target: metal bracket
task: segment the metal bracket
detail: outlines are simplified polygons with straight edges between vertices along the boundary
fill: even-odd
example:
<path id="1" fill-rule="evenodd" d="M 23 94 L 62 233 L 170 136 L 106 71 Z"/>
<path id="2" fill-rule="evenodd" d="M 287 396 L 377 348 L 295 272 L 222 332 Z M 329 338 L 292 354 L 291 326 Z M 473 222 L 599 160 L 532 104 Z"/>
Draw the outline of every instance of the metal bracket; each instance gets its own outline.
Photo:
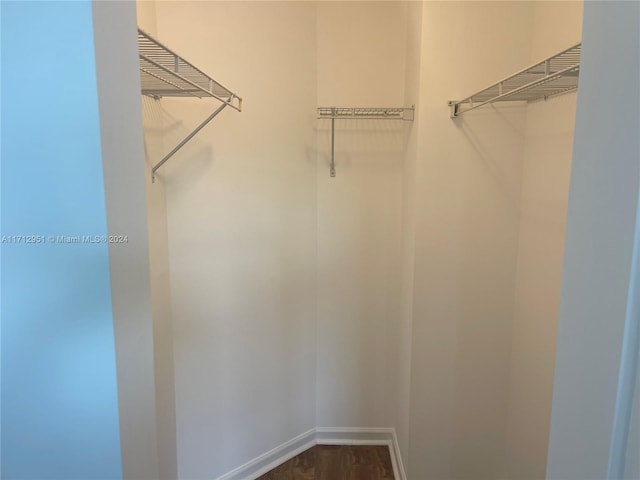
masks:
<path id="1" fill-rule="evenodd" d="M 454 118 L 457 117 L 458 113 L 458 103 L 454 101 L 448 101 L 448 105 L 450 108 L 450 118 Z"/>
<path id="2" fill-rule="evenodd" d="M 334 148 L 335 144 L 335 108 L 332 109 L 331 126 L 331 157 L 330 174 L 331 178 L 336 176 L 335 165 L 335 152 Z"/>
<path id="3" fill-rule="evenodd" d="M 398 120 L 413 121 L 414 117 L 415 105 L 410 107 L 377 108 L 363 107 L 318 107 L 317 111 L 318 119 L 328 118 L 331 119 L 331 153 L 330 174 L 331 178 L 336 176 L 335 161 L 335 119 L 359 119 L 392 120 Z"/>
<path id="4" fill-rule="evenodd" d="M 190 140 L 203 128 L 225 108 L 230 104 L 225 102 L 221 105 L 195 129 L 188 135 L 166 155 L 152 168 L 152 183 L 155 183 L 155 174 L 158 169 L 165 163 L 181 148 Z"/>
<path id="5" fill-rule="evenodd" d="M 450 117 L 455 118 L 469 111 L 492 103 L 510 101 L 522 101 L 531 102 L 574 91 L 578 88 L 578 79 L 580 66 L 581 44 L 577 44 L 516 73 L 462 100 L 448 102 L 450 109 Z"/>
<path id="6" fill-rule="evenodd" d="M 154 182 L 157 170 L 225 108 L 228 106 L 238 111 L 242 111 L 242 98 L 238 96 L 176 53 L 140 29 L 138 29 L 138 50 L 141 87 L 141 93 L 152 97 L 158 100 L 163 97 L 181 97 L 214 98 L 222 103 L 217 109 L 156 164 L 152 169 L 152 182 Z"/>

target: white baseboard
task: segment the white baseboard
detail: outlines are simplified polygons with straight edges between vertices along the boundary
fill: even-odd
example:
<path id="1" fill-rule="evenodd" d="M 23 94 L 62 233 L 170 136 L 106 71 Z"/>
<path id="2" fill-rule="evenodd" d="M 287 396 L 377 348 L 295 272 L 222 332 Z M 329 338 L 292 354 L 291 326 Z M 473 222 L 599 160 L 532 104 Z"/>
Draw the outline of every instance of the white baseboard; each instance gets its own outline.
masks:
<path id="1" fill-rule="evenodd" d="M 215 480 L 254 480 L 264 474 L 315 445 L 386 445 L 389 449 L 395 480 L 407 480 L 403 466 L 395 431 L 393 428 L 363 428 L 319 427 L 310 430 L 257 457 L 243 465 L 224 475 L 220 476 Z"/>
<path id="2" fill-rule="evenodd" d="M 311 429 L 301 434 L 273 449 L 253 459 L 241 466 L 217 478 L 216 480 L 253 480 L 273 469 L 283 463 L 317 444 L 316 441 L 316 433 L 315 429 Z"/>
<path id="3" fill-rule="evenodd" d="M 398 439 L 396 434 L 395 429 L 392 429 L 392 441 L 391 458 L 393 465 L 394 471 L 394 475 L 397 479 L 402 480 L 407 480 L 406 472 L 404 466 L 400 449 Z"/>

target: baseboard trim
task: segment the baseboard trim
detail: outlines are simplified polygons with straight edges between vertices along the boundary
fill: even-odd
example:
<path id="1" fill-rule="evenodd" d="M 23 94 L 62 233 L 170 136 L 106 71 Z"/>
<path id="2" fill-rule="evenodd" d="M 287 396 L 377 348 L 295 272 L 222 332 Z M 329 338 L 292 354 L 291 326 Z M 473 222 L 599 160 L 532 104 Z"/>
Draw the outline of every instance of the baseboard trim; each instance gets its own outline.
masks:
<path id="1" fill-rule="evenodd" d="M 315 429 L 311 429 L 259 456 L 239 467 L 217 478 L 216 480 L 252 480 L 257 478 L 302 452 L 316 445 L 316 433 Z"/>
<path id="2" fill-rule="evenodd" d="M 217 478 L 216 480 L 254 480 L 269 471 L 315 445 L 384 445 L 388 447 L 396 480 L 406 480 L 396 434 L 394 428 L 368 428 L 318 427 L 307 431 L 235 469 Z"/>
<path id="3" fill-rule="evenodd" d="M 389 428 L 340 428 L 342 427 L 330 428 L 321 427 L 316 429 L 316 435 L 317 443 L 321 445 L 386 445 L 392 439 L 393 429 Z"/>
<path id="4" fill-rule="evenodd" d="M 394 476 L 398 479 L 403 480 L 407 480 L 406 471 L 405 471 L 401 453 L 398 440 L 395 430 L 396 429 L 392 429 L 392 442 L 391 459 L 393 463 L 394 471 Z"/>

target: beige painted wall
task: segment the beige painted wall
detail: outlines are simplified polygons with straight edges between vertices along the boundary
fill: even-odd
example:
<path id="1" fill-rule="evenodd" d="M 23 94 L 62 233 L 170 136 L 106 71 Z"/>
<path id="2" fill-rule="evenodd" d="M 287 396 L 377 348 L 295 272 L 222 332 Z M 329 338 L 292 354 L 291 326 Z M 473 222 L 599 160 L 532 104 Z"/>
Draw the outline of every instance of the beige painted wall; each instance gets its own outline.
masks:
<path id="1" fill-rule="evenodd" d="M 174 387 L 166 382 L 175 373 L 178 464 L 181 477 L 216 477 L 313 427 L 395 427 L 409 478 L 497 478 L 508 474 L 525 479 L 540 472 L 545 460 L 555 328 L 564 213 L 574 101 L 570 95 L 530 106 L 512 105 L 479 109 L 453 121 L 448 116 L 447 100 L 464 96 L 563 47 L 579 25 L 579 4 L 512 2 L 158 2 L 154 10 L 143 2 L 138 13 L 163 41 L 244 97 L 244 112 L 224 111 L 161 170 L 157 184 L 149 185 L 150 231 L 157 230 L 153 256 L 170 260 L 156 265 L 157 311 L 156 361 L 167 376 L 155 378 L 158 399 Z M 176 143 L 212 111 L 212 102 L 193 99 L 144 100 L 148 160 Z M 336 178 L 329 178 L 330 121 L 314 119 L 316 105 L 393 106 L 419 102 L 415 122 L 336 121 Z M 172 438 L 166 417 L 157 426 Z M 548 319 L 544 329 L 536 328 L 539 317 Z M 572 27 L 560 34 L 565 21 Z"/>
<path id="2" fill-rule="evenodd" d="M 554 380 L 553 403 L 546 477 L 552 479 L 624 478 L 624 447 L 632 389 L 634 362 L 632 351 L 637 351 L 637 337 L 633 332 L 638 320 L 637 265 L 634 252 L 637 246 L 639 185 L 640 175 L 638 132 L 640 128 L 640 15 L 640 5 L 636 2 L 584 2 L 583 41 L 567 219 L 565 249 Z"/>
<path id="3" fill-rule="evenodd" d="M 161 132 L 164 128 L 162 105 L 158 101 L 144 96 L 143 101 L 143 114 L 145 126 L 146 178 L 148 205 L 149 246 L 151 282 L 152 310 L 154 325 L 154 346 L 158 441 L 161 479 L 177 479 L 175 386 L 172 312 L 171 307 L 170 272 L 169 261 L 165 187 L 161 178 L 157 179 L 155 183 L 151 184 L 151 169 L 166 152 Z"/>
<path id="4" fill-rule="evenodd" d="M 329 177 L 328 160 L 330 156 L 330 121 L 322 120 L 317 123 L 318 158 L 317 181 L 318 237 L 317 290 L 318 314 L 317 343 L 317 424 L 322 427 L 368 427 L 391 426 L 394 414 L 396 362 L 396 338 L 400 313 L 400 274 L 402 211 L 403 153 L 408 123 L 397 121 L 373 120 L 336 120 L 335 132 L 336 178 Z M 404 62 L 406 2 L 319 2 L 317 9 L 317 106 L 399 106 L 404 104 Z"/>
<path id="5" fill-rule="evenodd" d="M 396 334 L 400 305 L 400 270 L 402 203 L 402 159 L 409 123 L 377 121 L 339 122 L 336 130 L 338 178 L 328 176 L 329 123 L 314 119 L 317 105 L 402 105 L 404 101 L 404 56 L 406 4 L 399 2 L 300 4 L 289 3 L 159 2 L 156 9 L 158 37 L 206 71 L 221 72 L 218 78 L 245 98 L 243 113 L 224 112 L 165 166 L 159 176 L 159 183 L 166 185 L 174 330 L 179 464 L 181 476 L 221 474 L 313 426 L 392 426 L 394 419 L 397 344 Z M 164 147 L 174 143 L 209 112 L 206 102 L 162 99 Z M 211 30 L 211 19 L 225 18 L 225 24 Z M 232 42 L 233 49 L 211 49 Z"/>
<path id="6" fill-rule="evenodd" d="M 314 3 L 262 2 L 156 2 L 158 38 L 244 98 L 243 112 L 225 110 L 159 171 L 166 188 L 175 363 L 178 469 L 180 478 L 215 478 L 315 426 L 315 360 L 316 160 L 315 141 L 316 73 L 316 9 Z M 216 109 L 216 101 L 166 98 L 162 101 L 165 112 L 165 145 L 173 144 Z"/>
<path id="7" fill-rule="evenodd" d="M 447 100 L 461 98 L 527 65 L 529 59 L 533 21 L 533 4 L 525 2 L 426 2 L 423 7 L 418 156 L 416 180 L 416 214 L 411 387 L 411 422 L 408 475 L 411 479 L 443 478 L 493 479 L 504 477 L 505 440 L 514 291 L 518 239 L 521 172 L 526 110 L 523 106 L 488 107 L 471 112 L 454 121 L 449 118 Z"/>
<path id="8" fill-rule="evenodd" d="M 402 195 L 402 243 L 401 314 L 397 327 L 397 336 L 396 399 L 393 425 L 396 431 L 403 467 L 407 467 L 409 460 L 409 440 L 411 424 L 410 417 L 411 381 L 411 347 L 412 341 L 415 250 L 416 197 L 417 193 L 416 176 L 420 126 L 420 116 L 416 113 L 413 124 L 409 129 L 404 154 Z M 421 77 L 422 16 L 423 2 L 410 2 L 407 8 L 405 76 L 405 105 L 419 105 Z"/>
<path id="9" fill-rule="evenodd" d="M 177 458 L 173 334 L 169 264 L 165 183 L 160 176 L 155 183 L 151 183 L 151 169 L 166 153 L 164 138 L 165 115 L 161 101 L 143 96 L 142 101 L 143 124 L 145 136 L 145 183 L 147 196 L 151 293 L 154 349 L 157 435 L 160 479 L 177 479 Z M 143 1 L 136 2 L 138 27 L 151 35 L 157 34 L 155 1 Z"/>
<path id="10" fill-rule="evenodd" d="M 539 479 L 545 477 L 549 430 L 564 249 L 564 239 L 575 116 L 576 94 L 574 93 L 531 104 L 527 107 L 522 170 L 522 187 L 512 349 L 510 367 L 506 470 L 508 479 Z M 535 2 L 532 45 L 530 63 L 537 62 L 581 41 L 582 2 Z"/>
<path id="11" fill-rule="evenodd" d="M 640 478 L 640 362 L 636 367 L 635 390 L 629 428 L 627 449 L 625 463 L 624 480 L 634 480 Z"/>
<path id="12" fill-rule="evenodd" d="M 126 243 L 109 243 L 109 257 L 118 386 L 118 409 L 120 420 L 120 441 L 122 456 L 122 477 L 128 479 L 154 479 L 159 477 L 159 460 L 157 415 L 159 406 L 154 382 L 153 297 L 150 276 L 149 230 L 145 221 L 147 213 L 147 199 L 142 185 L 144 181 L 142 112 L 139 91 L 140 86 L 135 24 L 136 18 L 135 4 L 130 2 L 94 2 L 92 6 L 102 152 L 108 231 L 110 235 L 127 235 Z"/>

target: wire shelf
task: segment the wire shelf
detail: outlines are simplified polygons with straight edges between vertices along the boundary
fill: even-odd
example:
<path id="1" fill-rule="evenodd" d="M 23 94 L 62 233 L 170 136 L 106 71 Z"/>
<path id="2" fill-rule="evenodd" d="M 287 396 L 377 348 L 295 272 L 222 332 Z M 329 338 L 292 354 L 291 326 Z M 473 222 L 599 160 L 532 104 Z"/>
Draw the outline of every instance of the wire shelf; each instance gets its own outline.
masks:
<path id="1" fill-rule="evenodd" d="M 158 98 L 166 96 L 175 97 L 212 97 L 223 103 L 157 163 L 152 167 L 152 180 L 155 181 L 155 175 L 158 169 L 163 165 L 226 107 L 231 107 L 241 112 L 242 99 L 234 93 L 140 29 L 138 29 L 139 63 L 141 79 L 141 94 Z"/>
<path id="2" fill-rule="evenodd" d="M 369 107 L 319 107 L 317 110 L 318 114 L 317 119 L 346 119 L 350 118 L 359 119 L 376 119 L 405 120 L 412 121 L 414 116 L 414 107 L 381 107 L 377 108 Z"/>
<path id="3" fill-rule="evenodd" d="M 500 81 L 462 100 L 449 102 L 452 118 L 479 107 L 496 102 L 509 101 L 523 101 L 530 102 L 543 99 L 570 92 L 577 89 L 580 65 L 581 44 L 577 44 L 563 51 Z"/>
<path id="4" fill-rule="evenodd" d="M 372 119 L 395 120 L 401 120 L 414 121 L 414 106 L 407 107 L 337 107 L 317 107 L 317 119 L 331 119 L 331 153 L 330 174 L 331 178 L 336 176 L 335 161 L 335 119 Z"/>
<path id="5" fill-rule="evenodd" d="M 241 112 L 242 99 L 218 82 L 140 29 L 138 29 L 139 62 L 141 78 L 142 94 L 154 97 L 213 97 Z"/>

